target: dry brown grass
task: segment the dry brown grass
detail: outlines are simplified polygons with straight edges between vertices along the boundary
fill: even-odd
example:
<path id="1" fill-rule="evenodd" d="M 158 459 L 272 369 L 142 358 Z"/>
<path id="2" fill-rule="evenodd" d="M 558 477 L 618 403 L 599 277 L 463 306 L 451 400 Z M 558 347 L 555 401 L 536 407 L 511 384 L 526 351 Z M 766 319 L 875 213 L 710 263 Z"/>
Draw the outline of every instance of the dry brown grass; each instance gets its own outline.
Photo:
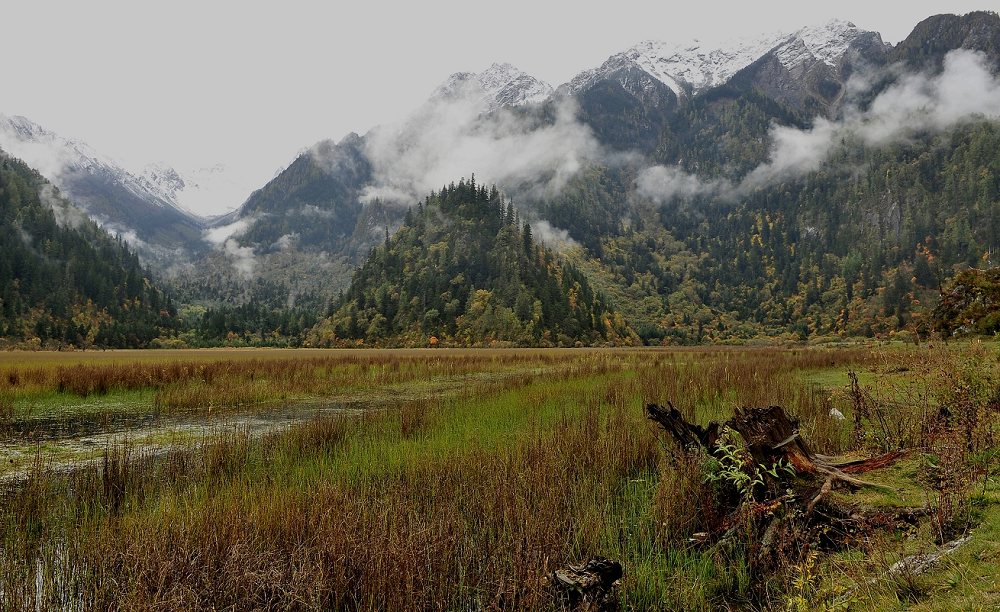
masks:
<path id="1" fill-rule="evenodd" d="M 404 401 L 391 410 L 323 418 L 259 439 L 237 430 L 161 457 L 130 456 L 126 449 L 110 449 L 102 466 L 63 477 L 42 473 L 11 495 L 3 521 L 0 590 L 14 609 L 79 602 L 87 608 L 140 609 L 539 609 L 554 605 L 540 578 L 554 568 L 597 553 L 625 561 L 624 604 L 639 608 L 707 609 L 746 596 L 752 586 L 736 558 L 720 563 L 683 542 L 706 521 L 701 466 L 669 464 L 655 428 L 642 417 L 644 402 L 669 400 L 705 421 L 741 405 L 783 403 L 816 433 L 828 407 L 794 373 L 804 369 L 857 366 L 872 359 L 869 351 L 758 350 L 666 351 L 492 351 L 349 354 L 301 359 L 243 359 L 209 363 L 78 364 L 42 368 L 44 384 L 62 381 L 86 392 L 92 375 L 114 389 L 133 384 L 156 388 L 163 405 L 196 405 L 197 392 L 235 394 L 242 388 L 281 380 L 280 391 L 317 393 L 340 385 L 379 389 L 446 378 L 469 381 L 458 396 Z"/>

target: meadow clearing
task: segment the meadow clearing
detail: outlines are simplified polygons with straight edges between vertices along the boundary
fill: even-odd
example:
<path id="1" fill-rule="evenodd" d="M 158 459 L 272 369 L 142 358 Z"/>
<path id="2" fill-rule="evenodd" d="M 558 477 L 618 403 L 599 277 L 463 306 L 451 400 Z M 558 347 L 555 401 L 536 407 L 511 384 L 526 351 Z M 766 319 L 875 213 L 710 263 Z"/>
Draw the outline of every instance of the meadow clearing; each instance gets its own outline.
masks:
<path id="1" fill-rule="evenodd" d="M 996 424 L 1000 351 L 995 344 L 974 341 L 936 345 L 773 348 L 332 351 L 316 350 L 119 351 L 75 353 L 0 353 L 0 600 L 7 609 L 559 609 L 550 576 L 555 569 L 599 555 L 620 561 L 625 571 L 614 597 L 626 609 L 963 609 L 1000 605 L 996 560 L 1000 555 Z M 836 538 L 837 546 L 810 546 L 766 565 L 755 556 L 761 545 L 750 530 L 703 538 L 713 511 L 725 495 L 725 462 L 697 461 L 677 449 L 644 413 L 645 404 L 669 401 L 696 423 L 727 419 L 736 407 L 780 405 L 800 420 L 800 433 L 818 453 L 856 458 L 903 450 L 892 464 L 864 476 L 880 486 L 831 494 L 885 519 L 880 528 Z M 891 569 L 900 559 L 958 541 L 962 545 L 925 571 Z"/>

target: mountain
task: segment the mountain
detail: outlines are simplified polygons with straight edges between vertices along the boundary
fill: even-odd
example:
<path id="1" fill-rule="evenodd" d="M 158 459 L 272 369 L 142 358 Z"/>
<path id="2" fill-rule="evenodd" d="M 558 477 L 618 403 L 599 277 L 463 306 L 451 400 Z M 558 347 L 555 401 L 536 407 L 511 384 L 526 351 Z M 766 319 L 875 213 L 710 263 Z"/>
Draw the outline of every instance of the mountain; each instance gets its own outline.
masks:
<path id="1" fill-rule="evenodd" d="M 182 209 L 159 187 L 148 180 L 130 173 L 113 160 L 98 153 L 81 141 L 62 137 L 23 117 L 0 116 L 0 147 L 35 168 L 69 198 L 84 209 L 89 216 L 110 232 L 120 234 L 150 261 L 169 260 L 189 251 L 200 252 L 202 223 L 196 216 Z"/>
<path id="2" fill-rule="evenodd" d="M 930 17 L 920 22 L 906 39 L 893 48 L 890 57 L 892 62 L 902 62 L 912 69 L 924 70 L 930 68 L 941 69 L 943 59 L 948 52 L 960 48 L 983 52 L 995 66 L 1000 64 L 1000 20 L 996 12 L 978 11 L 962 15 L 943 14 Z"/>
<path id="3" fill-rule="evenodd" d="M 455 73 L 433 92 L 428 101 L 400 126 L 378 128 L 363 136 L 351 134 L 338 141 L 323 140 L 304 152 L 264 187 L 254 192 L 239 209 L 212 222 L 207 236 L 220 235 L 220 247 L 212 257 L 218 263 L 236 263 L 231 255 L 237 251 L 254 260 L 254 275 L 272 284 L 288 286 L 290 293 L 316 295 L 326 301 L 347 285 L 352 270 L 362 262 L 386 230 L 398 227 L 406 208 L 382 200 L 377 193 L 369 193 L 377 177 L 371 151 L 377 138 L 386 138 L 403 151 L 440 109 L 454 103 L 475 114 L 536 104 L 550 95 L 553 88 L 508 64 L 494 64 L 481 73 Z M 212 265 L 179 282 L 188 283 L 187 295 L 205 294 L 210 285 L 220 285 L 221 266 Z M 246 291 L 233 286 L 218 297 L 229 297 Z M 203 278 L 206 273 L 213 276 L 211 283 Z"/>
<path id="4" fill-rule="evenodd" d="M 591 88 L 597 83 L 607 80 L 616 80 L 627 89 L 631 88 L 629 79 L 625 78 L 635 68 L 666 86 L 679 98 L 689 98 L 728 81 L 735 73 L 749 65 L 775 47 L 788 36 L 781 34 L 775 34 L 752 40 L 738 40 L 722 47 L 709 47 L 696 40 L 689 43 L 680 44 L 657 41 L 645 41 L 629 49 L 612 56 L 600 67 L 582 72 L 559 89 L 564 94 L 574 95 Z"/>
<path id="5" fill-rule="evenodd" d="M 401 228 L 377 247 L 352 279 L 350 289 L 332 306 L 330 316 L 318 325 L 308 337 L 312 345 L 402 345 L 423 346 L 436 343 L 470 345 L 562 345 L 629 342 L 635 339 L 621 319 L 578 271 L 559 262 L 551 251 L 535 242 L 529 224 L 521 225 L 514 207 L 504 201 L 495 187 L 477 186 L 474 180 L 449 185 L 427 197 L 415 211 L 409 211 Z"/>
<path id="6" fill-rule="evenodd" d="M 263 288 L 268 297 L 258 294 L 257 298 L 274 306 L 306 296 L 323 304 L 349 281 L 351 270 L 363 260 L 388 223 L 383 207 L 377 202 L 364 207 L 360 200 L 364 187 L 371 182 L 371 169 L 361 137 L 352 134 L 338 142 L 322 141 L 303 153 L 266 185 L 253 193 L 240 208 L 209 223 L 204 235 L 205 242 L 214 246 L 198 265 L 187 265 L 171 278 L 172 286 L 189 299 L 242 303 L 253 292 Z M 252 287 L 262 282 L 268 287 Z"/>
<path id="7" fill-rule="evenodd" d="M 367 148 L 372 134 L 350 134 L 338 142 L 324 140 L 311 147 L 264 187 L 253 193 L 238 210 L 217 220 L 214 225 L 225 225 L 238 220 L 268 218 L 266 223 L 252 223 L 253 227 L 244 234 L 245 242 L 264 247 L 291 233 L 296 233 L 304 244 L 328 250 L 339 250 L 352 235 L 361 236 L 380 222 L 361 218 L 363 210 L 360 200 L 363 190 L 373 181 L 373 169 Z M 433 92 L 422 110 L 460 98 L 471 99 L 483 112 L 540 102 L 551 94 L 553 88 L 508 64 L 494 64 L 481 73 L 454 73 Z M 421 116 L 419 112 L 399 129 L 402 134 Z M 362 256 L 368 248 L 361 248 Z"/>
<path id="8" fill-rule="evenodd" d="M 583 72 L 558 89 L 557 96 L 570 96 L 579 102 L 581 120 L 591 127 L 602 143 L 619 151 L 639 151 L 662 163 L 716 164 L 718 170 L 735 174 L 761 159 L 724 168 L 711 159 L 718 142 L 723 145 L 722 156 L 730 160 L 746 159 L 747 148 L 765 137 L 772 121 L 803 125 L 816 115 L 833 116 L 840 110 L 847 83 L 856 66 L 884 66 L 888 49 L 877 33 L 865 31 L 846 21 L 837 20 L 787 33 L 777 33 L 715 47 L 696 42 L 685 44 L 647 41 L 610 57 L 601 67 Z M 735 112 L 745 116 L 753 115 L 754 129 L 733 139 L 733 125 L 726 125 L 726 114 Z"/>
<path id="9" fill-rule="evenodd" d="M 770 99 L 785 105 L 790 109 L 811 118 L 816 116 L 833 117 L 840 111 L 844 100 L 848 81 L 857 69 L 880 67 L 886 64 L 889 48 L 878 33 L 861 30 L 849 22 L 836 20 L 821 25 L 804 28 L 794 33 L 747 68 L 731 84 L 744 93 L 755 87 Z"/>
<path id="10" fill-rule="evenodd" d="M 644 192 L 655 197 L 648 203 L 633 200 L 638 190 L 627 174 L 598 168 L 545 208 L 544 217 L 555 226 L 564 228 L 585 247 L 566 254 L 615 302 L 645 340 L 686 343 L 775 336 L 924 334 L 930 330 L 930 310 L 944 281 L 967 266 L 990 266 L 1000 240 L 1000 118 L 998 63 L 988 41 L 1000 39 L 1000 17 L 989 12 L 962 16 L 938 16 L 922 22 L 906 40 L 883 54 L 878 40 L 857 38 L 841 62 L 871 61 L 871 89 L 855 99 L 849 112 L 811 115 L 764 94 L 759 69 L 776 58 L 770 53 L 736 75 L 730 82 L 691 100 L 677 115 L 684 118 L 670 136 L 684 135 L 673 151 L 664 147 L 657 153 L 700 177 L 665 174 L 668 179 L 684 178 L 679 195 L 656 199 L 657 191 L 670 188 L 669 179 Z M 781 133 L 794 150 L 789 165 L 822 151 L 818 161 L 750 187 L 744 182 L 783 160 L 772 123 L 783 116 Z M 718 188 L 723 177 L 733 177 L 732 191 Z M 769 145 L 760 149 L 747 145 L 757 140 Z M 982 55 L 962 51 L 966 43 Z"/>
<path id="11" fill-rule="evenodd" d="M 210 211 L 223 209 L 227 207 L 231 210 L 243 203 L 253 190 L 246 186 L 246 182 L 235 175 L 233 170 L 221 163 L 213 165 L 182 170 L 164 163 L 154 163 L 144 167 L 137 177 L 147 190 L 180 209 L 194 216 L 199 216 L 196 211 Z"/>
<path id="12" fill-rule="evenodd" d="M 553 87 L 507 63 L 495 63 L 481 73 L 461 72 L 453 74 L 432 93 L 430 100 L 451 99 L 458 97 L 469 97 L 477 101 L 485 112 L 492 112 L 504 107 L 513 107 L 544 102 L 553 92 Z"/>
<path id="13" fill-rule="evenodd" d="M 959 66 L 975 77 L 981 57 L 996 74 L 995 40 L 1000 39 L 1000 18 L 991 13 L 930 17 L 897 47 L 843 20 L 719 47 L 644 42 L 577 76 L 540 102 L 527 84 L 515 95 L 501 94 L 508 83 L 528 83 L 507 67 L 451 77 L 407 123 L 313 146 L 234 213 L 216 222 L 218 262 L 236 266 L 253 261 L 253 278 L 269 282 L 270 294 L 314 295 L 321 301 L 347 288 L 353 269 L 386 249 L 384 237 L 399 228 L 411 239 L 441 243 L 441 237 L 411 228 L 417 197 L 411 195 L 425 159 L 451 167 L 495 146 L 514 164 L 538 168 L 539 149 L 570 141 L 581 147 L 564 174 L 533 176 L 523 170 L 497 186 L 517 203 L 519 218 L 530 222 L 538 241 L 562 245 L 556 258 L 582 273 L 596 293 L 606 295 L 646 341 L 683 343 L 768 336 L 807 337 L 813 334 L 885 334 L 919 326 L 922 303 L 932 302 L 937 284 L 955 270 L 975 262 L 998 243 L 996 117 L 946 96 L 941 71 Z M 386 282 L 377 272 L 354 277 L 354 288 L 315 332 L 319 343 L 365 338 L 374 312 L 368 284 Z M 405 316 L 377 338 L 419 344 L 430 329 Z M 457 124 L 433 123 L 456 113 L 433 111 L 461 101 L 464 115 Z M 457 318 L 453 327 L 433 328 L 441 336 L 460 343 Z M 453 222 L 440 214 L 432 218 L 450 228 Z M 403 307 L 409 317 L 427 313 Z M 983 53 L 948 55 L 962 49 Z"/>
<path id="14" fill-rule="evenodd" d="M 56 347 L 69 344 L 79 347 L 142 347 L 177 328 L 174 306 L 155 285 L 135 254 L 119 239 L 112 238 L 63 197 L 49 182 L 22 162 L 0 151 L 0 321 L 0 336 L 4 343 L 28 347 Z"/>
<path id="15" fill-rule="evenodd" d="M 868 45 L 875 39 L 884 51 L 885 47 L 877 33 L 860 30 L 852 22 L 833 20 L 822 24 L 806 27 L 791 33 L 776 33 L 753 39 L 733 41 L 723 46 L 708 46 L 696 40 L 687 44 L 647 41 L 612 56 L 599 68 L 584 71 L 559 88 L 562 94 L 577 95 L 603 81 L 615 80 L 625 88 L 637 91 L 633 84 L 635 79 L 624 78 L 638 70 L 669 88 L 678 99 L 690 99 L 727 83 L 742 71 L 756 64 L 773 60 L 786 71 L 799 77 L 818 64 L 837 69 L 852 49 Z"/>

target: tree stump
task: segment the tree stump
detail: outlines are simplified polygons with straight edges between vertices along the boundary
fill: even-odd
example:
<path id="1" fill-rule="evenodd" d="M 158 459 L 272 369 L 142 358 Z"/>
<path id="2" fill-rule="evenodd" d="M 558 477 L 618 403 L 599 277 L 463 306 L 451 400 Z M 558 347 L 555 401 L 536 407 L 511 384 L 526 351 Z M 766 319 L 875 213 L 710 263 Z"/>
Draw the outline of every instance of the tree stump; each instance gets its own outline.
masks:
<path id="1" fill-rule="evenodd" d="M 706 427 L 686 422 L 680 411 L 669 402 L 667 408 L 654 404 L 648 404 L 646 408 L 648 417 L 657 423 L 670 434 L 672 438 L 683 451 L 701 450 L 709 450 L 714 448 L 718 440 L 719 430 L 719 424 L 713 421 Z"/>
<path id="2" fill-rule="evenodd" d="M 827 457 L 813 454 L 799 434 L 798 421 L 789 417 L 782 407 L 777 406 L 755 408 L 743 407 L 736 410 L 734 416 L 722 425 L 740 433 L 755 464 L 770 472 L 783 462 L 793 467 L 800 481 L 823 480 L 816 485 L 818 495 L 824 496 L 838 484 L 844 484 L 851 487 L 878 486 L 853 477 L 843 471 Z M 647 416 L 667 431 L 678 446 L 686 450 L 702 450 L 711 455 L 716 454 L 720 428 L 717 422 L 712 421 L 705 427 L 687 422 L 676 408 L 668 402 L 668 409 L 651 403 L 646 408 Z M 868 461 L 885 466 L 889 456 L 883 456 L 852 464 L 852 471 L 859 473 L 864 471 Z"/>
<path id="3" fill-rule="evenodd" d="M 591 612 L 612 612 L 618 609 L 614 589 L 617 582 L 623 575 L 623 569 L 619 562 L 597 556 L 581 564 L 557 570 L 548 578 L 554 595 L 561 605 L 569 609 Z"/>

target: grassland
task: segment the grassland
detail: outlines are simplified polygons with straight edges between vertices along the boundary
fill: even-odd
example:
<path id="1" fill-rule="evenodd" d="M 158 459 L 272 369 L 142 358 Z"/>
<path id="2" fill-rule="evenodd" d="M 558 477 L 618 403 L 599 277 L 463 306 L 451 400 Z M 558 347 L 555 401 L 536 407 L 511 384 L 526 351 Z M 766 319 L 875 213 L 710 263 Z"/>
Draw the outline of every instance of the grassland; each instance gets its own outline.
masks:
<path id="1" fill-rule="evenodd" d="M 998 348 L 977 344 L 941 347 L 775 349 L 422 351 L 184 351 L 3 355 L 0 364 L 0 410 L 5 442 L 35 449 L 23 480 L 9 486 L 0 518 L 0 600 L 8 609 L 550 609 L 557 606 L 545 578 L 553 570 L 597 554 L 622 561 L 625 571 L 617 596 L 629 609 L 831 609 L 968 608 L 1000 603 L 994 532 L 1000 529 L 993 436 Z M 705 489 L 704 467 L 679 464 L 662 435 L 643 415 L 644 403 L 669 401 L 699 423 L 728 417 L 735 406 L 780 404 L 801 420 L 802 434 L 819 453 L 872 455 L 891 443 L 909 452 L 902 461 L 871 477 L 886 488 L 839 494 L 866 508 L 926 507 L 927 518 L 856 538 L 839 550 L 808 552 L 765 574 L 737 541 L 702 542 L 693 537 L 711 504 L 693 493 Z M 278 429 L 258 433 L 240 425 L 202 435 L 116 436 L 73 470 L 52 470 L 61 460 L 47 443 L 18 440 L 25 422 L 108 418 L 112 415 L 183 415 L 186 420 L 318 404 L 352 405 L 356 410 L 317 414 Z M 920 576 L 886 571 L 899 558 L 970 533 L 969 543 Z M 978 422 L 967 441 L 961 428 L 931 436 L 925 426 L 941 407 L 975 407 Z M 854 422 L 858 396 L 868 401 L 864 418 Z M 859 388 L 852 393 L 848 372 L 858 372 Z"/>

